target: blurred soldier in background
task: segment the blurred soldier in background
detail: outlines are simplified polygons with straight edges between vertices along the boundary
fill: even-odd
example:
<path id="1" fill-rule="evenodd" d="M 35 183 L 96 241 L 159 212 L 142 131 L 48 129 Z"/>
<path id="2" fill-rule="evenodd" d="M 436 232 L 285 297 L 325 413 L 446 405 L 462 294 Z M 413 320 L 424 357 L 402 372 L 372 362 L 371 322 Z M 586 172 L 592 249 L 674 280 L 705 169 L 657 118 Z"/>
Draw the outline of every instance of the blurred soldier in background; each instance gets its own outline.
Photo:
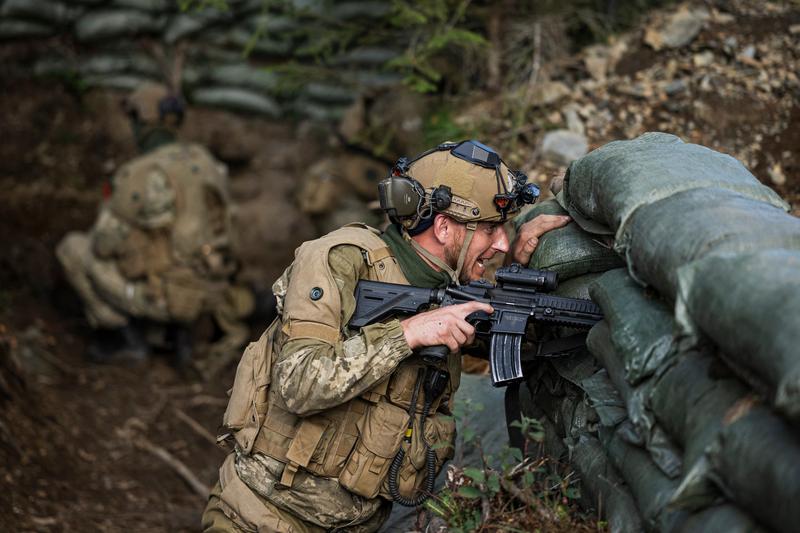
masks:
<path id="1" fill-rule="evenodd" d="M 247 340 L 249 332 L 242 320 L 252 309 L 254 299 L 248 290 L 232 285 L 230 280 L 237 267 L 229 252 L 231 226 L 230 222 L 227 168 L 201 146 L 177 141 L 176 132 L 185 114 L 182 99 L 162 85 L 147 82 L 137 88 L 124 102 L 141 155 L 120 167 L 111 179 L 111 186 L 90 232 L 71 232 L 58 244 L 56 252 L 70 282 L 84 303 L 87 319 L 97 333 L 87 352 L 91 360 L 102 362 L 140 362 L 148 357 L 150 349 L 148 332 L 156 331 L 175 349 L 178 367 L 184 368 L 192 359 L 192 326 L 202 314 L 211 314 L 224 336 L 212 346 L 212 354 L 237 349 Z"/>
<path id="2" fill-rule="evenodd" d="M 370 204 L 374 199 L 378 181 L 385 173 L 386 164 L 367 157 L 350 153 L 343 153 L 337 156 L 324 158 L 313 165 L 305 172 L 297 196 L 299 209 L 311 219 L 318 234 L 324 235 L 348 223 L 361 222 L 378 228 L 383 222 L 384 217 L 375 204 L 371 209 Z"/>

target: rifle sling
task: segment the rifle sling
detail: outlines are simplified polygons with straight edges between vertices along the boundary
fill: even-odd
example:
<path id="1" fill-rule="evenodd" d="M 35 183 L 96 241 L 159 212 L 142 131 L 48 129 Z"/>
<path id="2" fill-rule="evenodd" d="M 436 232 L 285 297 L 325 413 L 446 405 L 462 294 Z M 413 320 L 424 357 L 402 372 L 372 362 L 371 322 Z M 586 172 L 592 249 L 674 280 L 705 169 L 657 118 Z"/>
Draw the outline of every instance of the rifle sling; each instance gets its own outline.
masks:
<path id="1" fill-rule="evenodd" d="M 522 362 L 530 362 L 539 357 L 556 357 L 565 355 L 577 349 L 585 346 L 587 333 L 579 333 L 566 337 L 554 339 L 537 344 L 535 350 L 524 350 L 521 355 Z"/>

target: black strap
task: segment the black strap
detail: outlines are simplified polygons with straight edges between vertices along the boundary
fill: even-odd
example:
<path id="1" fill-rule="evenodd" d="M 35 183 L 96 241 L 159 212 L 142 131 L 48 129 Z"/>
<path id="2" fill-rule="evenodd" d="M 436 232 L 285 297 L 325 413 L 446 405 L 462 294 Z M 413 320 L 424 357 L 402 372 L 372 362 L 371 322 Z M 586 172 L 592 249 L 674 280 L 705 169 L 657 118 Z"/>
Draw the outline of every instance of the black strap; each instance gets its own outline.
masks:
<path id="1" fill-rule="evenodd" d="M 523 350 L 521 356 L 522 362 L 531 362 L 538 357 L 559 357 L 570 353 L 581 347 L 585 347 L 587 334 L 584 332 L 561 338 L 554 339 L 536 344 L 536 349 Z"/>

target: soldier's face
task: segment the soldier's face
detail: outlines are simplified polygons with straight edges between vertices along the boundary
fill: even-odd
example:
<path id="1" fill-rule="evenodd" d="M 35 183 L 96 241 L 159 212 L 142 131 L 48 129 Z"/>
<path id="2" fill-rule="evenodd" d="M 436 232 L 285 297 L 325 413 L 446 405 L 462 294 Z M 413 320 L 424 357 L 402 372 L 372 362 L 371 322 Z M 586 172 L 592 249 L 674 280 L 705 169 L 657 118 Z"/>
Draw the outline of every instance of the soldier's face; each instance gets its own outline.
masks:
<path id="1" fill-rule="evenodd" d="M 480 279 L 485 275 L 487 263 L 498 253 L 506 253 L 509 249 L 509 238 L 505 227 L 501 224 L 480 222 L 477 228 L 467 250 L 459 282 L 464 283 Z M 466 236 L 466 229 L 462 224 L 454 242 L 446 250 L 446 259 L 451 266 L 455 268 L 462 245 Z"/>

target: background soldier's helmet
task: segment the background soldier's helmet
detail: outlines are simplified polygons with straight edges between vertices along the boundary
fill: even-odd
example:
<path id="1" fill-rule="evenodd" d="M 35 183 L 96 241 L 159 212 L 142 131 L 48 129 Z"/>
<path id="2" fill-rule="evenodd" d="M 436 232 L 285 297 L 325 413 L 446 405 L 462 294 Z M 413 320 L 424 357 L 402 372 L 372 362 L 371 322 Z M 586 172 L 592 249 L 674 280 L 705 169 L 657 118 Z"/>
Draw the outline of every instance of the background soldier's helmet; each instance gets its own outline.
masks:
<path id="1" fill-rule="evenodd" d="M 182 121 L 184 113 L 184 105 L 182 99 L 173 93 L 164 85 L 153 82 L 146 82 L 141 84 L 125 98 L 123 105 L 127 113 L 140 122 L 147 124 L 157 124 L 163 121 L 169 115 L 174 115 L 178 124 Z"/>
<path id="2" fill-rule="evenodd" d="M 538 186 L 527 182 L 527 177 L 523 172 L 510 170 L 493 149 L 475 140 L 456 143 L 445 143 L 416 157 L 410 161 L 402 157 L 392 169 L 390 176 L 379 183 L 379 197 L 381 205 L 393 222 L 399 223 L 409 230 L 428 225 L 436 213 L 445 214 L 460 222 L 504 222 L 516 215 L 524 204 L 534 203 L 539 194 Z"/>

